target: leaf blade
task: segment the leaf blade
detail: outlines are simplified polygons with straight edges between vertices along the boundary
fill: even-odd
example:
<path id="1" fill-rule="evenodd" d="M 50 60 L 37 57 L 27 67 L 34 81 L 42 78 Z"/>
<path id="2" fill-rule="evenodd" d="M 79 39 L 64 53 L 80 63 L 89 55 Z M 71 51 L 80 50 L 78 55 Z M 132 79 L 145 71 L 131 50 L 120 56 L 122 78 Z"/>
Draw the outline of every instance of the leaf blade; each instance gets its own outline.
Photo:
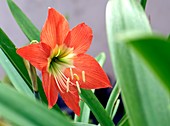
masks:
<path id="1" fill-rule="evenodd" d="M 141 0 L 141 4 L 144 10 L 145 10 L 147 2 L 147 0 Z"/>
<path id="2" fill-rule="evenodd" d="M 24 93 L 33 98 L 34 98 L 34 96 L 32 92 L 25 82 L 13 66 L 8 59 L 2 50 L 0 48 L 0 58 L 1 56 L 0 61 L 0 63 L 2 67 L 3 67 L 11 81 L 15 88 L 20 92 L 24 94 Z"/>
<path id="3" fill-rule="evenodd" d="M 130 126 L 127 115 L 126 113 L 122 118 L 117 125 L 120 126 Z"/>
<path id="4" fill-rule="evenodd" d="M 21 29 L 30 41 L 35 40 L 39 41 L 40 40 L 39 35 L 40 37 L 40 33 L 39 31 L 32 23 L 29 19 L 16 4 L 11 0 L 7 0 L 7 2 L 12 14 L 14 17 L 16 21 L 17 22 Z"/>
<path id="5" fill-rule="evenodd" d="M 91 90 L 87 90 L 81 89 L 81 93 L 80 95 L 83 100 L 84 100 L 91 110 L 96 118 L 99 122 L 101 126 L 114 126 L 114 124 L 112 120 L 111 119 L 108 114 L 98 100 L 92 92 Z"/>
<path id="6" fill-rule="evenodd" d="M 63 126 L 68 125 L 72 125 L 70 122 L 61 115 L 55 111 L 47 109 L 48 108 L 38 102 L 25 96 L 20 94 L 11 88 L 7 86 L 4 84 L 0 83 L 0 100 L 1 98 L 0 105 L 0 115 L 9 120 L 19 125 L 27 125 L 32 126 L 39 125 L 43 126 L 52 125 L 61 125 Z"/>
<path id="7" fill-rule="evenodd" d="M 170 59 L 169 51 L 170 49 L 170 43 L 166 38 L 155 36 L 156 35 L 151 36 L 145 35 L 147 36 L 143 36 L 136 38 L 134 38 L 130 40 L 127 40 L 129 45 L 137 52 L 138 52 L 139 56 L 144 60 L 144 62 L 148 64 L 151 69 L 155 74 L 161 80 L 165 86 L 165 87 L 169 88 L 168 89 L 170 93 L 170 80 L 169 75 L 170 67 L 169 69 Z"/>
<path id="8" fill-rule="evenodd" d="M 118 86 L 118 82 L 117 82 L 114 87 L 111 93 L 106 106 L 106 110 L 109 114 L 111 118 L 113 110 L 113 109 L 115 105 L 117 99 L 120 93 L 119 87 Z"/>
<path id="9" fill-rule="evenodd" d="M 137 57 L 134 52 L 129 49 L 125 43 L 125 39 L 120 38 L 130 31 L 130 36 L 139 35 L 135 33 L 143 32 L 150 34 L 152 33 L 150 27 L 149 22 L 143 10 L 139 4 L 136 0 L 109 0 L 106 11 L 106 24 L 107 29 L 108 41 L 112 58 L 112 63 L 114 66 L 116 76 L 118 81 L 119 81 L 122 95 L 123 101 L 129 120 L 130 125 L 137 126 L 135 125 L 141 126 L 146 125 L 150 126 L 157 125 L 168 125 L 168 120 L 169 116 L 167 108 L 168 104 L 168 95 L 160 84 L 160 82 L 146 66 L 142 64 L 140 58 Z M 162 109 L 156 109 L 160 107 Z M 159 101 L 156 99 L 161 99 Z"/>

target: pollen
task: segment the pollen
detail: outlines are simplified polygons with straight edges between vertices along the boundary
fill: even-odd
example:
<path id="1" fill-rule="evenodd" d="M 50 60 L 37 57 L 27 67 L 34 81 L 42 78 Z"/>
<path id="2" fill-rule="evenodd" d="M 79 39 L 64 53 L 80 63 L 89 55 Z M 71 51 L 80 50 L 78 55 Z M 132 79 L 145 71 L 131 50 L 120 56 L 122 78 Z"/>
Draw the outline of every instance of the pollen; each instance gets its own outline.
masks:
<path id="1" fill-rule="evenodd" d="M 73 77 L 73 72 L 71 67 L 70 70 L 71 80 L 75 79 Z"/>
<path id="2" fill-rule="evenodd" d="M 86 80 L 85 75 L 85 71 L 82 71 L 82 79 L 84 83 Z"/>
<path id="3" fill-rule="evenodd" d="M 67 78 L 66 87 L 67 85 L 66 90 L 66 92 L 69 92 L 69 88 L 70 78 Z"/>
<path id="4" fill-rule="evenodd" d="M 32 44 L 40 43 L 36 40 L 33 40 L 29 43 Z"/>
<path id="5" fill-rule="evenodd" d="M 73 74 L 77 81 L 78 80 L 79 82 L 79 76 L 78 75 L 74 73 L 75 74 Z"/>
<path id="6" fill-rule="evenodd" d="M 76 81 L 76 85 L 79 93 L 81 93 L 80 87 L 78 81 Z"/>

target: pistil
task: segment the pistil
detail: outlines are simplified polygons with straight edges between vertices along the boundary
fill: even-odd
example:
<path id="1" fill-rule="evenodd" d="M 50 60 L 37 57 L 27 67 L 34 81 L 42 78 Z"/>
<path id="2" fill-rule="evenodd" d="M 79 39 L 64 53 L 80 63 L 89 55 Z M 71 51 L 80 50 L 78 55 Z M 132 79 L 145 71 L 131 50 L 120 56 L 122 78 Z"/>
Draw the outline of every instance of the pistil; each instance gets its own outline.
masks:
<path id="1" fill-rule="evenodd" d="M 71 80 L 73 80 L 74 79 L 73 74 L 72 68 L 70 68 L 70 70 Z"/>

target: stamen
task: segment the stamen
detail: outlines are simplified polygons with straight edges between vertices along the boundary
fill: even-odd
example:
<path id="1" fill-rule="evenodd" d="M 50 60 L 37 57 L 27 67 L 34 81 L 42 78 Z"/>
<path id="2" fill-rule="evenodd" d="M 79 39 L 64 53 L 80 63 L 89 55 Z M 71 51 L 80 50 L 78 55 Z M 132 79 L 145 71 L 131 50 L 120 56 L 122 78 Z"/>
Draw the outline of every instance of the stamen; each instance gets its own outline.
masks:
<path id="1" fill-rule="evenodd" d="M 62 76 L 65 82 L 67 81 L 67 77 L 60 71 L 60 73 Z M 76 84 L 71 82 L 71 80 L 69 84 L 71 84 L 75 86 L 76 86 Z"/>
<path id="2" fill-rule="evenodd" d="M 74 77 L 77 79 L 75 80 L 79 80 L 79 76 L 76 74 L 74 74 Z"/>
<path id="3" fill-rule="evenodd" d="M 82 71 L 82 77 L 84 83 L 86 81 L 85 76 L 85 71 Z"/>
<path id="4" fill-rule="evenodd" d="M 55 78 L 56 83 L 58 87 L 62 94 L 63 93 L 64 93 L 60 86 L 60 84 L 58 82 L 57 78 Z"/>
<path id="5" fill-rule="evenodd" d="M 72 81 L 73 79 L 73 72 L 71 67 L 70 69 L 70 73 Z"/>
<path id="6" fill-rule="evenodd" d="M 37 40 L 33 40 L 29 43 L 31 44 L 35 44 L 39 42 Z"/>
<path id="7" fill-rule="evenodd" d="M 66 83 L 66 82 L 63 78 L 62 76 L 58 76 L 57 79 L 58 77 L 58 81 L 61 87 L 65 90 L 67 88 Z"/>
<path id="8" fill-rule="evenodd" d="M 80 87 L 78 81 L 76 81 L 76 85 L 79 93 L 81 93 Z"/>
<path id="9" fill-rule="evenodd" d="M 67 82 L 66 83 L 67 87 L 66 90 L 67 88 L 66 92 L 70 91 L 69 90 L 69 86 L 70 78 L 67 78 Z"/>
<path id="10" fill-rule="evenodd" d="M 55 57 L 58 57 L 59 56 L 61 52 L 60 47 L 57 51 L 57 53 Z"/>

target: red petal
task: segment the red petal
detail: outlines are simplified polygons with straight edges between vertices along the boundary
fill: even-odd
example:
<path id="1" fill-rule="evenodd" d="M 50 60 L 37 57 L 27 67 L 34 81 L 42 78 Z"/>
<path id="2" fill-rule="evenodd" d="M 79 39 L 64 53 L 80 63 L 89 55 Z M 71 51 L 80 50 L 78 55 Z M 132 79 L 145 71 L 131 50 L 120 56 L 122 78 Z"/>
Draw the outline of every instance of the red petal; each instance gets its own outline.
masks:
<path id="1" fill-rule="evenodd" d="M 80 80 L 79 81 L 80 87 L 82 88 L 89 89 L 93 89 L 104 88 L 111 87 L 110 81 L 109 80 L 106 74 L 96 60 L 92 57 L 86 54 L 81 54 L 83 55 L 80 55 L 76 58 L 74 60 L 74 64 L 75 68 L 73 68 L 73 73 L 77 74 L 78 75 Z M 82 75 L 82 71 L 85 71 L 85 82 L 83 82 Z M 67 70 L 66 69 L 65 74 L 68 76 L 70 76 L 69 70 Z"/>
<path id="2" fill-rule="evenodd" d="M 80 111 L 79 102 L 80 100 L 78 92 L 76 87 L 72 86 L 68 87 L 70 88 L 70 91 L 68 92 L 63 92 L 65 93 L 60 92 L 60 94 L 62 98 L 66 104 L 70 109 L 74 111 L 74 113 L 75 113 L 79 116 L 80 115 Z"/>
<path id="3" fill-rule="evenodd" d="M 40 70 L 42 70 L 42 68 L 46 66 L 48 62 L 47 59 L 50 55 L 51 48 L 47 45 L 43 43 L 36 43 L 38 44 L 33 44 L 17 49 L 17 53 L 22 57 L 27 60 L 34 66 Z"/>
<path id="4" fill-rule="evenodd" d="M 90 27 L 88 27 L 85 23 L 81 23 L 83 24 L 80 24 L 73 28 L 68 34 L 66 38 L 65 43 L 68 47 L 72 47 L 74 48 L 74 52 L 78 54 L 83 53 L 85 53 L 87 51 L 91 44 L 93 35 L 92 36 L 92 31 Z"/>
<path id="5" fill-rule="evenodd" d="M 43 84 L 43 88 L 47 98 L 48 102 L 49 109 L 50 108 L 51 108 L 56 104 L 58 97 L 58 89 L 54 78 L 53 75 L 50 74 L 46 72 L 46 68 L 44 68 L 42 72 L 42 79 L 43 83 L 41 84 Z"/>
<path id="6" fill-rule="evenodd" d="M 67 21 L 63 15 L 62 15 L 53 8 L 49 8 L 48 15 L 48 17 L 43 28 L 41 33 L 41 37 L 40 37 L 42 42 L 44 42 L 49 45 L 50 45 L 51 48 L 53 48 L 57 45 L 55 44 L 62 44 L 66 36 L 69 31 L 69 25 Z"/>

